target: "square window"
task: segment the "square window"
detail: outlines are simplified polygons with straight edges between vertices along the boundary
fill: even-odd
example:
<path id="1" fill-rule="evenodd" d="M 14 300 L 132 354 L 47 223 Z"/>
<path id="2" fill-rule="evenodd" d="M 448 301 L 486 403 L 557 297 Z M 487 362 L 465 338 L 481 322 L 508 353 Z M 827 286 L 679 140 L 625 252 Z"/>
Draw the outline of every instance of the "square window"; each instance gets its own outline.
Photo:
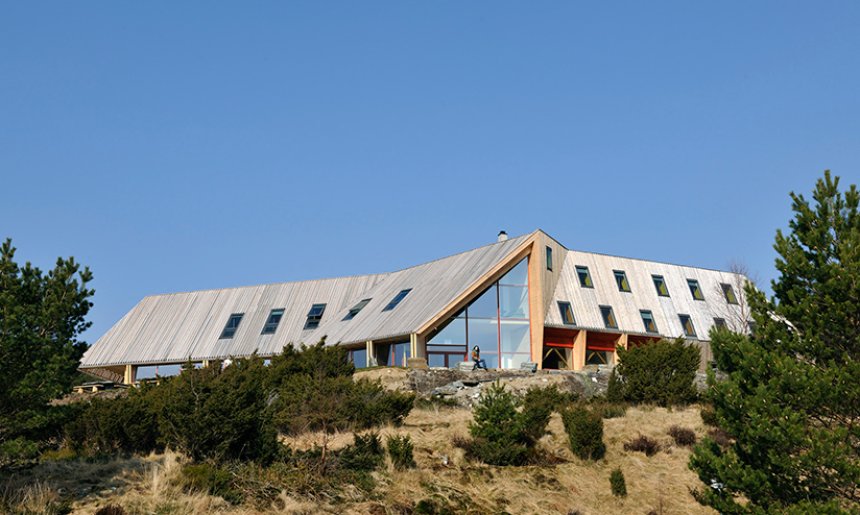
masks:
<path id="1" fill-rule="evenodd" d="M 679 314 L 679 318 L 684 332 L 684 335 L 688 337 L 697 337 L 696 332 L 692 320 L 690 316 L 685 314 Z"/>
<path id="2" fill-rule="evenodd" d="M 584 266 L 576 266 L 576 272 L 578 276 L 581 287 L 589 288 L 593 288 L 593 284 L 588 268 Z"/>
<path id="3" fill-rule="evenodd" d="M 601 314 L 606 328 L 614 329 L 618 328 L 617 322 L 612 308 L 611 306 L 600 306 Z"/>
<path id="4" fill-rule="evenodd" d="M 714 326 L 718 329 L 723 330 L 727 329 L 727 325 L 725 319 L 721 318 L 714 318 Z"/>
<path id="5" fill-rule="evenodd" d="M 565 302 L 559 301 L 558 305 L 563 323 L 566 325 L 576 325 L 574 314 L 570 302 Z"/>
<path id="6" fill-rule="evenodd" d="M 323 304 L 313 304 L 307 316 L 306 322 L 304 326 L 304 330 L 315 329 L 320 326 L 320 322 L 326 308 L 326 304 L 322 303 Z"/>
<path id="7" fill-rule="evenodd" d="M 411 291 L 411 289 L 406 289 L 400 291 L 389 303 L 382 311 L 389 311 L 395 308 Z"/>
<path id="8" fill-rule="evenodd" d="M 631 292 L 631 290 L 625 272 L 620 270 L 615 270 L 613 271 L 615 278 L 618 287 L 620 292 Z"/>
<path id="9" fill-rule="evenodd" d="M 221 334 L 220 339 L 228 339 L 233 338 L 239 326 L 244 315 L 244 313 L 239 313 L 237 314 L 231 314 Z"/>
<path id="10" fill-rule="evenodd" d="M 548 246 L 546 248 L 546 264 L 547 270 L 552 271 L 553 267 L 552 254 L 552 248 Z"/>
<path id="11" fill-rule="evenodd" d="M 726 299 L 729 304 L 738 304 L 738 300 L 732 287 L 731 284 L 721 283 L 721 288 L 724 295 Z"/>
<path id="12" fill-rule="evenodd" d="M 648 310 L 640 310 L 640 314 L 644 325 L 646 333 L 658 333 L 657 327 L 655 322 L 653 316 L 652 312 Z"/>
<path id="13" fill-rule="evenodd" d="M 668 297 L 670 296 L 668 290 L 666 283 L 662 275 L 652 275 L 652 277 L 658 296 Z"/>
<path id="14" fill-rule="evenodd" d="M 261 334 L 271 334 L 275 333 L 281 319 L 284 313 L 284 309 L 273 309 L 270 314 L 265 324 Z"/>
<path id="15" fill-rule="evenodd" d="M 704 296 L 697 280 L 693 279 L 686 279 L 691 292 L 692 296 L 695 300 L 704 300 Z"/>

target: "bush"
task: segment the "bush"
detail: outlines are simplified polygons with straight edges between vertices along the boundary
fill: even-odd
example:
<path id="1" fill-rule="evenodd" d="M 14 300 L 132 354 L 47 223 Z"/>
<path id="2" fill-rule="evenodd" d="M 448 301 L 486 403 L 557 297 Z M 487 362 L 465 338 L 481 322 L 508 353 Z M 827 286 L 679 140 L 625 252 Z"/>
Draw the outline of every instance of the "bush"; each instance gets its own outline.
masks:
<path id="1" fill-rule="evenodd" d="M 227 470 L 213 463 L 188 464 L 181 470 L 180 487 L 189 492 L 200 492 L 221 497 L 233 504 L 239 504 L 242 500 L 241 494 L 233 486 L 233 475 Z"/>
<path id="2" fill-rule="evenodd" d="M 710 426 L 714 427 L 718 427 L 718 424 L 716 416 L 716 412 L 712 406 L 706 406 L 701 408 L 700 413 L 701 418 L 704 424 Z"/>
<path id="3" fill-rule="evenodd" d="M 139 390 L 131 390 L 126 397 L 111 399 L 95 399 L 87 405 L 77 418 L 66 426 L 66 441 L 75 451 L 89 455 L 103 455 L 121 452 L 137 452 L 146 453 L 159 449 L 159 431 L 156 411 L 152 403 L 153 387 L 144 387 Z"/>
<path id="4" fill-rule="evenodd" d="M 342 449 L 338 457 L 338 465 L 342 468 L 355 471 L 370 471 L 375 469 L 383 463 L 384 459 L 384 453 L 379 435 L 376 433 L 369 433 L 363 436 L 355 434 L 353 445 Z"/>
<path id="5" fill-rule="evenodd" d="M 603 440 L 603 420 L 599 415 L 578 404 L 569 408 L 562 413 L 563 424 L 568 435 L 570 450 L 581 459 L 601 459 L 605 454 L 606 449 Z"/>
<path id="6" fill-rule="evenodd" d="M 694 445 L 697 439 L 694 431 L 690 429 L 684 428 L 676 425 L 669 428 L 668 433 L 673 439 L 676 445 L 689 447 Z"/>
<path id="7" fill-rule="evenodd" d="M 0 469 L 6 466 L 23 461 L 28 461 L 36 459 L 40 453 L 39 444 L 22 437 L 0 443 Z"/>
<path id="8" fill-rule="evenodd" d="M 629 451 L 642 452 L 649 457 L 657 453 L 660 449 L 659 443 L 653 439 L 643 435 L 639 435 L 639 436 L 623 444 L 623 449 Z"/>
<path id="9" fill-rule="evenodd" d="M 700 360 L 700 353 L 697 347 L 686 344 L 682 338 L 674 341 L 664 340 L 627 349 L 617 348 L 619 363 L 613 372 L 619 376 L 614 379 L 610 376 L 612 391 L 607 393 L 609 397 L 637 403 L 647 402 L 665 406 L 693 402 L 697 396 L 694 381 Z"/>
<path id="10" fill-rule="evenodd" d="M 727 448 L 731 443 L 731 439 L 728 433 L 720 428 L 716 427 L 709 430 L 707 436 L 716 443 L 719 447 L 723 448 Z"/>
<path id="11" fill-rule="evenodd" d="M 353 381 L 354 366 L 347 361 L 346 351 L 338 346 L 323 347 L 322 343 L 299 351 L 287 346 L 282 356 L 276 356 L 273 360 L 266 383 L 275 389 L 276 394 L 270 407 L 276 427 L 286 434 L 296 434 L 308 431 L 323 431 L 328 432 L 366 429 L 390 423 L 398 426 L 412 409 L 415 399 L 415 394 L 386 391 L 379 381 Z"/>
<path id="12" fill-rule="evenodd" d="M 159 426 L 164 443 L 189 456 L 196 462 L 209 460 L 219 462 L 230 460 L 258 460 L 266 462 L 272 459 L 279 448 L 276 432 L 266 409 L 268 397 L 263 386 L 266 371 L 260 358 L 234 360 L 232 365 L 222 370 L 215 368 L 195 369 L 188 367 L 178 376 L 171 379 L 155 389 L 161 394 L 155 403 L 159 413 Z"/>
<path id="13" fill-rule="evenodd" d="M 530 439 L 525 432 L 523 418 L 517 410 L 519 404 L 512 394 L 506 391 L 503 385 L 496 382 L 485 389 L 473 411 L 474 420 L 470 425 L 470 433 L 473 439 L 467 450 L 469 454 L 483 462 L 494 465 L 522 465 L 527 461 L 529 454 L 528 443 Z M 530 431 L 535 432 L 536 428 L 532 426 Z"/>
<path id="14" fill-rule="evenodd" d="M 403 470 L 416 467 L 416 465 L 413 454 L 414 447 L 410 436 L 407 435 L 403 436 L 388 436 L 387 443 L 388 453 L 396 470 Z"/>
<path id="15" fill-rule="evenodd" d="M 610 481 L 611 491 L 614 496 L 619 497 L 626 497 L 627 493 L 626 484 L 625 479 L 623 473 L 620 468 L 616 468 L 611 472 L 610 477 Z"/>
<path id="16" fill-rule="evenodd" d="M 529 388 L 524 395 L 521 402 L 522 406 L 521 419 L 523 432 L 530 445 L 534 445 L 538 440 L 546 434 L 546 427 L 553 411 L 558 411 L 575 402 L 579 398 L 577 394 L 560 391 L 556 385 L 543 388 L 534 386 Z"/>
<path id="17" fill-rule="evenodd" d="M 602 419 L 608 419 L 622 417 L 626 414 L 627 406 L 626 404 L 608 401 L 596 400 L 589 404 L 591 410 L 599 415 Z"/>

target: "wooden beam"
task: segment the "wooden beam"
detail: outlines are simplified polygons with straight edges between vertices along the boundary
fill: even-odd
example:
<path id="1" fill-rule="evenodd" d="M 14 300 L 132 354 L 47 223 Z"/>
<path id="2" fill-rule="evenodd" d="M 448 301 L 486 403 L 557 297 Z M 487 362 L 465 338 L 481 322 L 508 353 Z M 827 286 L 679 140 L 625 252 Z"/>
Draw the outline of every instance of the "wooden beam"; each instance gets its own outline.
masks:
<path id="1" fill-rule="evenodd" d="M 574 342 L 574 347 L 572 350 L 572 357 L 571 361 L 573 370 L 582 370 L 585 365 L 587 338 L 587 331 L 583 329 L 578 332 Z"/>
<path id="2" fill-rule="evenodd" d="M 132 385 L 136 383 L 137 366 L 133 365 L 126 365 L 124 374 L 123 383 L 128 385 Z"/>

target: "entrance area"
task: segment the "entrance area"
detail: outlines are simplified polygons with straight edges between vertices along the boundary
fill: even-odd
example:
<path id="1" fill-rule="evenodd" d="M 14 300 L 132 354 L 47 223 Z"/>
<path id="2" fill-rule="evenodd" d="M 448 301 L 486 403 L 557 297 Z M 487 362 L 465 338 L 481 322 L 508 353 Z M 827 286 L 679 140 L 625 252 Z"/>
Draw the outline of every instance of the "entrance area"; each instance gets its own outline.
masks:
<path id="1" fill-rule="evenodd" d="M 571 370 L 574 368 L 573 359 L 575 341 L 580 331 L 576 330 L 553 328 L 547 327 L 544 331 L 544 340 L 542 362 L 542 369 Z"/>

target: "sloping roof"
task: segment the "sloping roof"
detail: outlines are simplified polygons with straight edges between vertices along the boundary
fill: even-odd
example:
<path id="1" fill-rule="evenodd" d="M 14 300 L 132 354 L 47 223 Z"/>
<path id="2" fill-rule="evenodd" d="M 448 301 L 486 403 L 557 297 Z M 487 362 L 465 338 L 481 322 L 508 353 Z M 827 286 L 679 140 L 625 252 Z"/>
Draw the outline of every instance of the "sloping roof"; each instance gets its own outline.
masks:
<path id="1" fill-rule="evenodd" d="M 699 339 L 706 339 L 716 317 L 727 319 L 729 323 L 740 315 L 740 306 L 728 304 L 720 289 L 720 282 L 732 285 L 738 298 L 742 298 L 743 292 L 738 289 L 747 280 L 743 276 L 727 272 L 628 258 L 569 250 L 551 303 L 548 307 L 545 325 L 564 327 L 557 301 L 567 301 L 571 303 L 578 327 L 605 330 L 599 307 L 605 304 L 613 308 L 620 332 L 646 334 L 639 310 L 651 310 L 660 336 L 675 338 L 684 334 L 678 314 L 690 314 Z M 575 266 L 587 266 L 595 288 L 581 287 Z M 619 291 L 613 270 L 624 270 L 631 289 L 630 293 Z M 670 297 L 658 296 L 652 275 L 663 275 Z M 687 283 L 687 279 L 697 279 L 705 300 L 694 300 Z"/>
<path id="2" fill-rule="evenodd" d="M 486 272 L 509 255 L 531 235 L 525 235 L 392 273 L 149 296 L 139 303 L 92 346 L 83 357 L 81 368 L 102 367 L 127 364 L 151 364 L 201 360 L 250 355 L 255 352 L 264 356 L 275 354 L 291 343 L 314 343 L 326 335 L 328 343 L 353 343 L 408 335 L 430 319 Z M 303 330 L 308 312 L 314 303 L 326 303 L 326 311 L 317 330 Z M 226 322 L 232 313 L 245 313 L 233 339 L 218 339 Z M 275 334 L 260 335 L 271 310 L 279 308 L 286 309 Z M 381 311 L 400 290 L 412 288 L 411 292 L 392 311 Z M 367 298 L 372 299 L 353 320 L 342 320 L 352 306 Z"/>

